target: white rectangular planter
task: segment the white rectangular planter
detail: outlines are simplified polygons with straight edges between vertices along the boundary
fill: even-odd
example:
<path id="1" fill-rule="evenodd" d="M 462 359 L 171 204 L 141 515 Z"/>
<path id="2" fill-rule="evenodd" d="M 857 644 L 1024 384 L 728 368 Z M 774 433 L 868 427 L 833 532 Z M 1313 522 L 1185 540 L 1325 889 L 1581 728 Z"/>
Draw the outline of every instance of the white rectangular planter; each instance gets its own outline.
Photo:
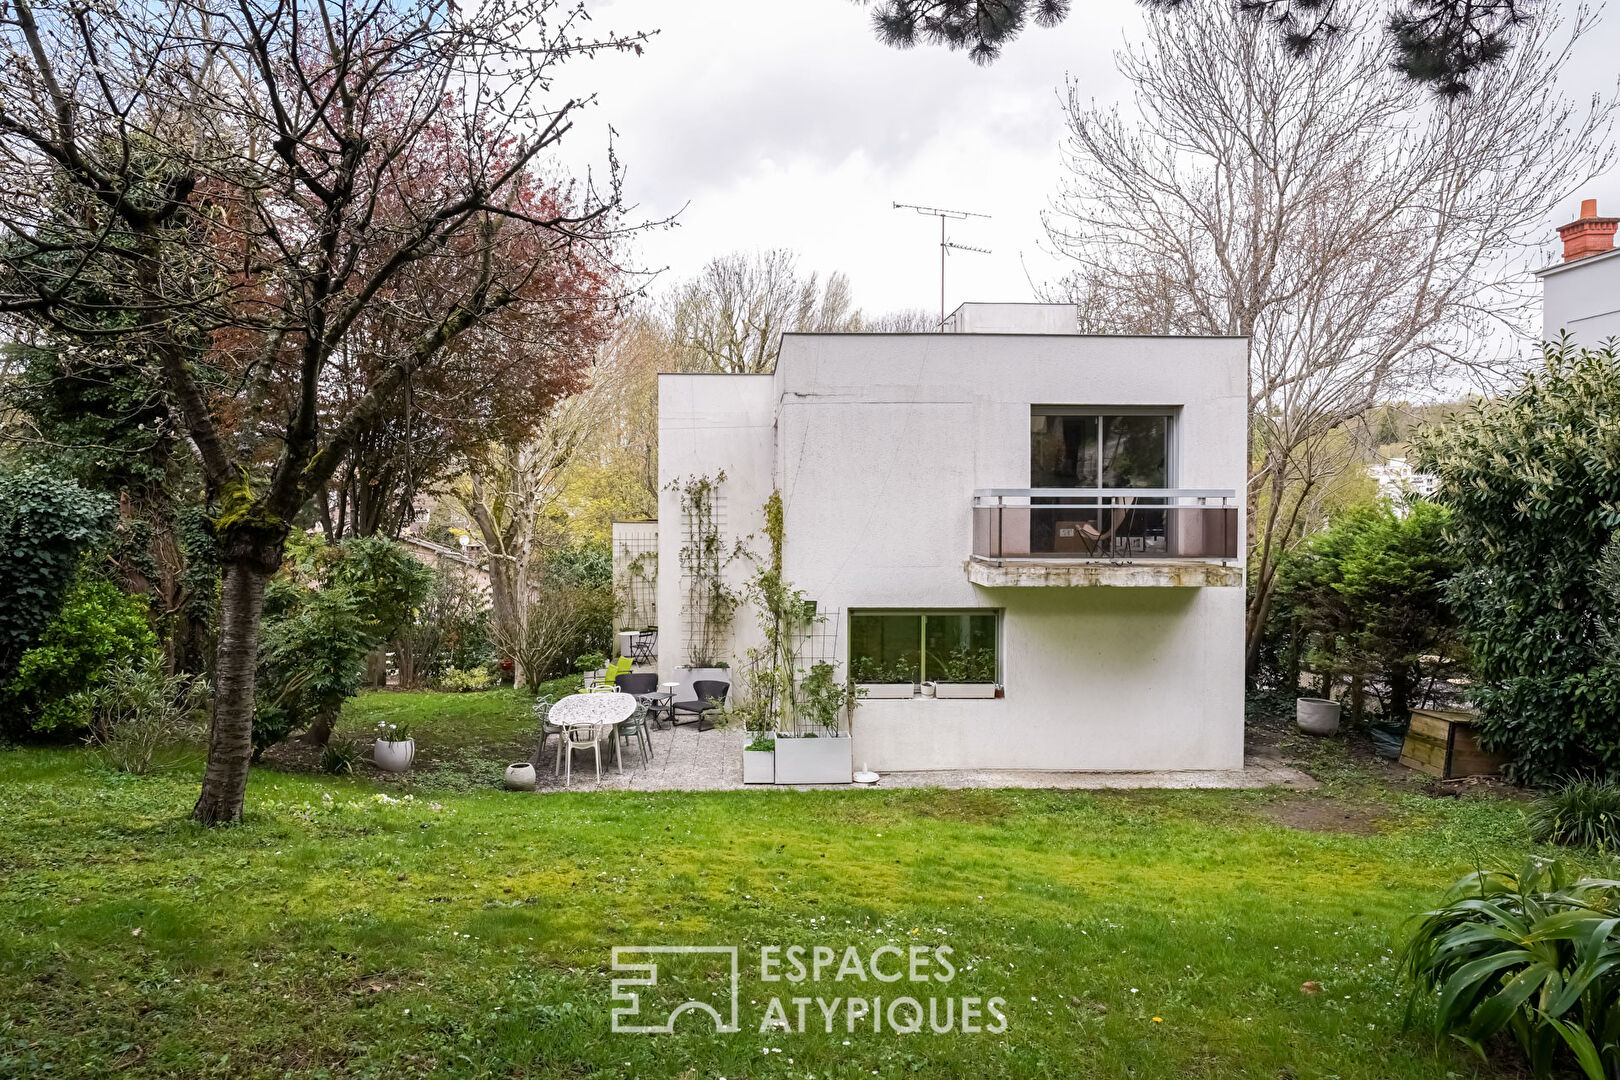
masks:
<path id="1" fill-rule="evenodd" d="M 775 752 L 750 750 L 743 750 L 743 784 L 775 784 Z"/>
<path id="2" fill-rule="evenodd" d="M 916 693 L 916 685 L 912 683 L 860 683 L 860 687 L 865 690 L 867 699 L 908 699 L 914 697 Z"/>
<path id="3" fill-rule="evenodd" d="M 935 696 L 942 699 L 955 698 L 990 699 L 996 696 L 996 683 L 957 683 L 937 682 Z"/>
<path id="4" fill-rule="evenodd" d="M 792 784 L 847 784 L 852 782 L 852 740 L 848 735 L 830 736 L 823 734 L 813 738 L 779 736 L 776 742 L 775 783 L 779 785 Z"/>

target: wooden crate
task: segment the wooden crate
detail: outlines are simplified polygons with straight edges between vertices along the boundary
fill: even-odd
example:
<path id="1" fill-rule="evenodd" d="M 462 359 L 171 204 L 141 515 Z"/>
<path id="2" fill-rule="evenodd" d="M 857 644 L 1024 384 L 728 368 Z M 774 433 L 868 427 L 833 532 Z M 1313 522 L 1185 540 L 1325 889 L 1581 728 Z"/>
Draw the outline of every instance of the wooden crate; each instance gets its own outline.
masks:
<path id="1" fill-rule="evenodd" d="M 1413 710 L 1411 722 L 1400 758 L 1401 764 L 1441 779 L 1452 779 L 1465 776 L 1495 774 L 1506 760 L 1504 756 L 1482 750 L 1472 727 L 1476 714 L 1433 710 Z"/>

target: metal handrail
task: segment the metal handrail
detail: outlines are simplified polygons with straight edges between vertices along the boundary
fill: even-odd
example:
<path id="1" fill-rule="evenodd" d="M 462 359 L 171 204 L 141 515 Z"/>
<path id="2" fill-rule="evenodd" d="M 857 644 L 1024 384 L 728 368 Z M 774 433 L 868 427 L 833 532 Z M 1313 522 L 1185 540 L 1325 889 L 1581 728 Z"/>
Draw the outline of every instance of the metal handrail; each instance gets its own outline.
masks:
<path id="1" fill-rule="evenodd" d="M 1235 489 L 1106 488 L 1042 488 L 1036 489 L 994 488 L 990 489 L 977 489 L 972 493 L 976 503 L 979 499 L 1030 498 L 1092 499 L 1115 498 L 1177 498 L 1235 500 L 1237 496 Z"/>

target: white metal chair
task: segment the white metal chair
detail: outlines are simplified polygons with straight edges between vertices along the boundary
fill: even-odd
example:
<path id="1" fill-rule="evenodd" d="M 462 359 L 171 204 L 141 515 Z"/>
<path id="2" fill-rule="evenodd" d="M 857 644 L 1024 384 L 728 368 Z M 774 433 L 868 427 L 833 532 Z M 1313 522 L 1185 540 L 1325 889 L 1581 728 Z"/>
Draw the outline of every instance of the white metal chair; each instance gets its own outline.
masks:
<path id="1" fill-rule="evenodd" d="M 573 752 L 590 748 L 595 755 L 596 778 L 599 784 L 601 779 L 601 746 L 609 737 L 612 725 L 583 723 L 565 725 L 559 748 L 559 757 L 567 761 L 563 771 L 565 787 L 570 787 Z M 621 774 L 623 770 L 621 760 L 619 767 Z"/>

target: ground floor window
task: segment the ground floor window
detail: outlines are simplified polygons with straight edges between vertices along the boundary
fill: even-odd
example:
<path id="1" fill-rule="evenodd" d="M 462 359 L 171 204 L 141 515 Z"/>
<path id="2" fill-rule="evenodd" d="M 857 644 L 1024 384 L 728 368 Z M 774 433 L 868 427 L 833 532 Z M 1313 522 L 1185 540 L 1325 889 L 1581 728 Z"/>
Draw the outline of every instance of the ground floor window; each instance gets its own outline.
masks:
<path id="1" fill-rule="evenodd" d="M 849 615 L 850 673 L 860 683 L 946 682 L 990 683 L 999 681 L 999 612 L 979 610 L 854 611 Z"/>

